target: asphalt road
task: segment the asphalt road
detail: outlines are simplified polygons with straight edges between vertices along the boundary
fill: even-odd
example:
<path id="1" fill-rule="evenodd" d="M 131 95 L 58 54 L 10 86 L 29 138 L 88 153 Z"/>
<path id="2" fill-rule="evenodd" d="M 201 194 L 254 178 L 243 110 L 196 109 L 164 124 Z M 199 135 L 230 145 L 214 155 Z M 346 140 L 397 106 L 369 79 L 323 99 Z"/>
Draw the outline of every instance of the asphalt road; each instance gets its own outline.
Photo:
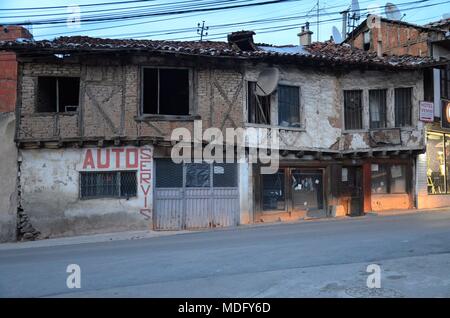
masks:
<path id="1" fill-rule="evenodd" d="M 372 216 L 339 220 L 329 220 L 288 224 L 280 224 L 192 233 L 146 239 L 0 250 L 0 297 L 234 297 L 450 297 L 450 211 L 392 216 Z M 66 269 L 69 264 L 78 264 L 81 269 L 81 289 L 69 289 L 66 284 L 67 276 Z M 369 264 L 379 264 L 381 269 L 381 289 L 368 289 L 366 283 L 368 275 L 366 271 Z"/>

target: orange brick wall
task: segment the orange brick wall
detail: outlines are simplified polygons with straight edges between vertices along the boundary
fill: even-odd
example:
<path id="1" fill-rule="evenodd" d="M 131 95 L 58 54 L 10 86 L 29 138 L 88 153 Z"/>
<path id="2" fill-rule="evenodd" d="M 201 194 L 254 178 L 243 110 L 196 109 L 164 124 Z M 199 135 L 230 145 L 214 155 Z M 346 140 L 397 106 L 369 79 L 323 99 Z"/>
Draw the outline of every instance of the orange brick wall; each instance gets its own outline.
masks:
<path id="1" fill-rule="evenodd" d="M 0 112 L 9 112 L 14 111 L 16 102 L 17 72 L 17 65 L 16 56 L 13 52 L 0 51 Z M 32 38 L 32 35 L 25 28 L 17 26 L 11 26 L 9 27 L 0 27 L 0 41 L 14 40 L 18 38 Z"/>
<path id="2" fill-rule="evenodd" d="M 408 54 L 418 56 L 429 56 L 429 51 L 427 41 L 429 35 L 427 32 L 409 26 L 381 22 L 380 31 L 381 31 L 382 51 L 383 54 L 403 55 Z M 363 33 L 369 28 L 365 27 L 360 31 L 350 43 L 353 42 L 354 47 L 362 49 L 363 47 Z M 370 51 L 376 52 L 377 50 L 379 31 L 378 29 L 372 29 L 371 36 L 371 46 Z"/>

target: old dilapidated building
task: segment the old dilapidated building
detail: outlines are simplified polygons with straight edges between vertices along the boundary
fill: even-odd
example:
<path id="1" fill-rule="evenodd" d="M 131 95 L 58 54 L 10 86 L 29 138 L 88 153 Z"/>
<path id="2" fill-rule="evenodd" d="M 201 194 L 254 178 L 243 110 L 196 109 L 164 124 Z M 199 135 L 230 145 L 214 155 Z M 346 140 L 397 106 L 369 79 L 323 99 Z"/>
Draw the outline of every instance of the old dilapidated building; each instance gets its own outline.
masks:
<path id="1" fill-rule="evenodd" d="M 414 174 L 416 156 L 424 150 L 423 125 L 418 119 L 418 104 L 423 98 L 423 70 L 436 63 L 428 57 L 379 57 L 375 54 L 332 43 L 316 43 L 303 46 L 278 47 L 253 43 L 252 31 L 230 34 L 228 42 L 187 42 L 103 39 L 84 37 L 63 37 L 50 41 L 18 41 L 1 43 L 1 49 L 16 51 L 19 63 L 16 139 L 19 149 L 20 187 L 19 206 L 33 225 L 44 237 L 129 229 L 173 229 L 227 226 L 263 221 L 332 216 L 415 207 Z M 249 128 L 275 130 L 280 134 L 280 168 L 275 174 L 261 174 L 261 164 L 245 161 L 230 163 L 174 163 L 171 159 L 171 135 L 175 128 L 185 127 L 194 134 L 194 125 L 200 121 L 203 129 L 214 127 L 224 131 L 228 128 Z M 268 68 L 276 68 L 279 72 L 278 88 L 268 96 L 255 95 L 255 87 L 259 74 Z"/>

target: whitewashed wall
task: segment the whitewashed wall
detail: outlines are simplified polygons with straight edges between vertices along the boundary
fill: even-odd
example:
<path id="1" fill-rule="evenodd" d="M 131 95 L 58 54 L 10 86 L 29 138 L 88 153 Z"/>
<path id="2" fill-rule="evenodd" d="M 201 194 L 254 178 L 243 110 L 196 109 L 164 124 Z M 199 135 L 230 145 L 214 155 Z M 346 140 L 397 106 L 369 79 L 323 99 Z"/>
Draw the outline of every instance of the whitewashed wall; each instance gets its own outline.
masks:
<path id="1" fill-rule="evenodd" d="M 114 231 L 145 229 L 151 227 L 152 199 L 152 185 L 153 149 L 149 147 L 125 147 L 119 148 L 47 149 L 21 150 L 22 162 L 21 169 L 22 201 L 23 209 L 27 212 L 34 227 L 40 231 L 44 237 L 51 236 L 73 235 Z M 80 171 L 112 171 L 116 170 L 137 170 L 137 197 L 126 199 L 111 198 L 93 199 L 80 199 L 79 189 Z M 106 159 L 109 152 L 109 163 Z"/>

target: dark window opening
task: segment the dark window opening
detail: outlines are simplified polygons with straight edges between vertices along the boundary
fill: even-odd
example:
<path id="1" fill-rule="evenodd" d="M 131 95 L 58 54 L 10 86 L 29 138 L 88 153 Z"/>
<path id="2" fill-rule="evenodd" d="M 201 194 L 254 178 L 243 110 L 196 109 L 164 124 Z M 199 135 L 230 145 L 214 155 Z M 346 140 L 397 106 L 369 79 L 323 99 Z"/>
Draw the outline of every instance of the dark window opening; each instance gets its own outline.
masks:
<path id="1" fill-rule="evenodd" d="M 248 122 L 258 124 L 270 124 L 270 96 L 258 96 L 255 94 L 256 88 L 256 82 L 248 82 Z"/>
<path id="2" fill-rule="evenodd" d="M 447 65 L 445 69 L 441 69 L 440 74 L 441 84 L 440 82 L 441 94 L 441 98 L 448 99 L 450 99 L 450 65 Z"/>
<path id="3" fill-rule="evenodd" d="M 395 127 L 400 127 L 411 126 L 412 120 L 412 88 L 395 88 Z"/>
<path id="4" fill-rule="evenodd" d="M 363 45 L 363 49 L 366 51 L 370 50 L 371 34 L 370 30 L 365 32 L 364 31 L 363 37 L 363 41 L 364 41 Z"/>
<path id="5" fill-rule="evenodd" d="M 425 69 L 424 72 L 424 81 L 423 79 L 424 85 L 424 100 L 430 102 L 434 102 L 434 84 L 433 73 L 433 69 Z"/>
<path id="6" fill-rule="evenodd" d="M 369 90 L 369 99 L 370 121 L 370 128 L 386 128 L 386 90 L 382 89 L 380 90 Z"/>
<path id="7" fill-rule="evenodd" d="M 38 84 L 37 105 L 36 112 L 69 112 L 77 110 L 79 103 L 79 93 L 80 79 L 77 77 L 38 77 Z"/>
<path id="8" fill-rule="evenodd" d="M 143 107 L 142 109 L 144 114 L 169 115 L 189 115 L 189 71 L 185 69 L 162 69 L 144 68 L 143 73 Z"/>
<path id="9" fill-rule="evenodd" d="M 344 93 L 344 105 L 345 125 L 345 129 L 349 130 L 354 129 L 362 129 L 362 90 L 345 90 Z"/>
<path id="10" fill-rule="evenodd" d="M 178 164 L 173 162 L 172 159 L 168 159 L 164 158 L 165 159 L 159 159 L 155 160 L 155 180 L 157 188 L 181 188 L 183 185 L 183 164 Z"/>
<path id="11" fill-rule="evenodd" d="M 262 207 L 264 211 L 285 210 L 286 206 L 285 197 L 285 171 L 281 168 L 277 173 L 271 174 L 262 174 Z"/>
<path id="12" fill-rule="evenodd" d="M 80 172 L 80 198 L 102 198 L 107 197 L 128 198 L 137 196 L 137 184 L 136 171 L 111 171 L 105 172 Z"/>
<path id="13" fill-rule="evenodd" d="M 371 172 L 372 193 L 377 194 L 400 194 L 409 192 L 408 186 L 408 182 L 410 182 L 410 176 L 407 177 L 407 170 L 406 165 L 398 164 L 372 164 Z"/>
<path id="14" fill-rule="evenodd" d="M 213 168 L 213 187 L 237 187 L 237 165 L 233 163 L 214 163 Z"/>
<path id="15" fill-rule="evenodd" d="M 294 86 L 278 85 L 278 125 L 285 127 L 301 127 L 300 116 L 300 91 L 299 87 Z"/>

